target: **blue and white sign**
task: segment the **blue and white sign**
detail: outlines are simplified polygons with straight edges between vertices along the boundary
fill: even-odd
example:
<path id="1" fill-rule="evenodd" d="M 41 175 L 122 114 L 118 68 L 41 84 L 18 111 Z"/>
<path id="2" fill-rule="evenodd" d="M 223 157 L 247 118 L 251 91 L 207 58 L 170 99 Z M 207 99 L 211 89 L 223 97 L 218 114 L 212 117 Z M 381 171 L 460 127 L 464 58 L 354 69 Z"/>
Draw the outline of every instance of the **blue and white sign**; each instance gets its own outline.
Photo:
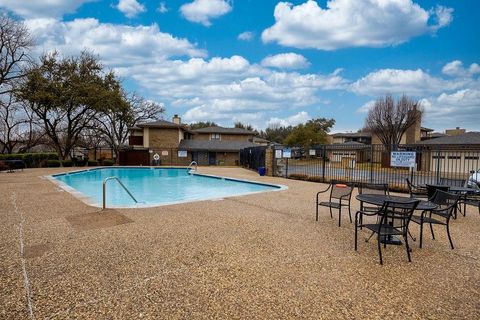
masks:
<path id="1" fill-rule="evenodd" d="M 291 150 L 290 148 L 286 148 L 284 149 L 283 150 L 283 157 L 286 158 L 291 158 Z"/>
<path id="2" fill-rule="evenodd" d="M 416 153 L 414 152 L 396 151 L 392 151 L 391 154 L 391 158 L 390 165 L 393 167 L 405 167 L 414 168 L 416 164 Z"/>
<path id="3" fill-rule="evenodd" d="M 187 151 L 185 150 L 178 150 L 178 155 L 179 159 L 181 157 L 187 157 Z"/>

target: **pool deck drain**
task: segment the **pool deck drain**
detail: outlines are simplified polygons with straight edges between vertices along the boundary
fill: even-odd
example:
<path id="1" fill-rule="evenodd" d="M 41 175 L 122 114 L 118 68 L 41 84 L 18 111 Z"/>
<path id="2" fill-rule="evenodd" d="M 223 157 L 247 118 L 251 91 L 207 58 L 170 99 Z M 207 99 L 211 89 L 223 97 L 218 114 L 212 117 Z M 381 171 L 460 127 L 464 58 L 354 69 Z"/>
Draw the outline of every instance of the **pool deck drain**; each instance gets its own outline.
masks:
<path id="1" fill-rule="evenodd" d="M 199 168 L 199 172 L 289 186 L 288 190 L 229 198 L 219 201 L 203 201 L 151 208 L 118 209 L 106 211 L 104 215 L 66 192 L 55 192 L 55 185 L 39 176 L 57 173 L 66 169 L 30 169 L 12 174 L 0 174 L 0 205 L 0 319 L 97 319 L 101 318 L 118 319 L 200 319 L 284 319 L 291 318 L 314 319 L 380 319 L 385 317 L 447 319 L 479 319 L 480 312 L 480 216 L 475 208 L 470 207 L 466 216 L 451 222 L 451 230 L 456 249 L 451 251 L 443 228 L 438 228 L 435 241 L 425 236 L 423 250 L 413 241 L 412 263 L 407 262 L 403 247 L 388 247 L 385 251 L 385 266 L 379 266 L 375 243 L 361 242 L 357 253 L 353 249 L 353 225 L 347 222 L 339 228 L 327 211 L 322 209 L 319 222 L 315 222 L 315 193 L 325 187 L 320 184 L 278 178 L 260 177 L 253 172 L 237 168 Z M 418 237 L 418 228 L 413 227 L 413 235 Z M 359 206 L 354 199 L 354 210 Z"/>

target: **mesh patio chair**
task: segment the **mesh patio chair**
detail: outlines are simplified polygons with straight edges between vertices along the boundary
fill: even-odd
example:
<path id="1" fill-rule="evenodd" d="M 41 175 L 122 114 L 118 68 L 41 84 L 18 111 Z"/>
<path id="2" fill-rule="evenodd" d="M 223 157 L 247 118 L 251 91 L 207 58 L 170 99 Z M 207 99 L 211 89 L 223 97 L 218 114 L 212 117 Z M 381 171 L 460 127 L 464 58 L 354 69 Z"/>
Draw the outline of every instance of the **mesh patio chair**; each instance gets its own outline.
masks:
<path id="1" fill-rule="evenodd" d="M 427 212 L 423 211 L 421 215 L 412 217 L 412 222 L 416 223 L 420 225 L 420 242 L 419 246 L 422 247 L 423 229 L 423 225 L 427 223 L 430 225 L 431 235 L 432 233 L 432 239 L 435 239 L 433 228 L 433 224 L 441 225 L 445 225 L 446 227 L 448 237 L 452 250 L 454 247 L 451 237 L 449 227 L 449 222 L 451 217 L 453 217 L 457 204 L 459 200 L 459 195 L 450 193 L 440 190 L 436 190 L 435 195 L 428 201 L 435 203 L 437 206 L 437 208 L 433 210 Z"/>
<path id="2" fill-rule="evenodd" d="M 388 188 L 388 184 L 378 183 L 360 183 L 362 184 L 358 184 L 358 193 L 361 194 L 377 194 L 388 195 L 389 193 Z M 362 201 L 360 204 L 360 211 L 365 211 L 376 212 L 381 208 L 376 206 L 371 207 L 365 206 L 364 205 Z"/>
<path id="3" fill-rule="evenodd" d="M 478 207 L 478 211 L 480 215 L 480 190 L 476 190 L 469 193 L 468 192 L 465 196 L 464 201 L 465 206 L 468 205 L 474 206 Z M 464 207 L 464 215 L 466 215 L 466 207 Z"/>
<path id="4" fill-rule="evenodd" d="M 374 234 L 377 234 L 377 242 L 380 264 L 383 265 L 383 263 L 381 247 L 383 242 L 384 248 L 389 244 L 389 238 L 397 236 L 402 236 L 405 244 L 408 260 L 411 263 L 410 248 L 408 242 L 408 228 L 414 211 L 420 201 L 416 199 L 410 199 L 400 202 L 388 201 L 376 212 L 371 212 L 357 211 L 355 217 L 355 240 L 354 244 L 356 252 L 358 249 L 358 229 L 366 228 Z M 363 216 L 376 216 L 377 218 L 376 222 L 363 223 Z"/>
<path id="5" fill-rule="evenodd" d="M 407 177 L 406 180 L 409 192 L 411 198 L 427 198 L 427 189 L 423 187 L 418 186 L 411 183 L 411 182 Z"/>
<path id="6" fill-rule="evenodd" d="M 336 181 L 332 181 L 328 188 L 324 190 L 317 193 L 316 198 L 316 221 L 318 221 L 319 213 L 319 206 L 329 207 L 331 219 L 333 216 L 332 209 L 338 209 L 339 219 L 339 228 L 341 225 L 341 219 L 342 207 L 348 208 L 350 222 L 352 222 L 351 209 L 351 197 L 353 189 L 353 185 L 350 185 Z M 320 194 L 329 192 L 330 190 L 329 200 L 323 202 L 319 201 L 319 196 Z"/>
<path id="7" fill-rule="evenodd" d="M 432 185 L 427 184 L 426 186 L 427 190 L 427 195 L 428 199 L 432 199 L 437 191 L 437 190 L 445 192 L 447 192 L 449 191 L 449 187 L 448 186 Z"/>

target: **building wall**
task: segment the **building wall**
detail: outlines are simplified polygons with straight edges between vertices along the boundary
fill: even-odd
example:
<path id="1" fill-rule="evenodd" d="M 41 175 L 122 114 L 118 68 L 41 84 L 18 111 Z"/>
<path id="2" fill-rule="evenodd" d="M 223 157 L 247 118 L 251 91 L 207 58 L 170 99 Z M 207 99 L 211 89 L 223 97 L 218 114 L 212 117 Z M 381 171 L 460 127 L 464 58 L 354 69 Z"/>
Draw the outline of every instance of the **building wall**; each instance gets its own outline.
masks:
<path id="1" fill-rule="evenodd" d="M 216 154 L 216 158 L 217 164 L 223 163 L 221 165 L 234 166 L 239 164 L 239 152 L 217 152 Z"/>
<path id="2" fill-rule="evenodd" d="M 248 141 L 253 138 L 253 135 L 244 135 L 226 134 L 221 134 L 221 141 Z M 202 134 L 197 134 L 192 138 L 195 140 L 210 140 L 210 138 L 211 134 L 201 133 Z"/>
<path id="3" fill-rule="evenodd" d="M 480 152 L 458 151 L 452 151 L 454 150 L 446 152 L 444 151 L 440 152 L 432 151 L 430 154 L 430 171 L 436 171 L 438 167 L 440 172 L 451 173 L 461 173 L 468 174 L 472 170 L 478 170 L 478 166 L 480 162 Z"/>
<path id="4" fill-rule="evenodd" d="M 149 130 L 149 135 L 148 139 L 149 143 L 148 147 L 152 149 L 161 148 L 177 148 L 180 141 L 179 138 L 180 137 L 179 133 L 180 129 L 176 128 L 144 128 Z"/>

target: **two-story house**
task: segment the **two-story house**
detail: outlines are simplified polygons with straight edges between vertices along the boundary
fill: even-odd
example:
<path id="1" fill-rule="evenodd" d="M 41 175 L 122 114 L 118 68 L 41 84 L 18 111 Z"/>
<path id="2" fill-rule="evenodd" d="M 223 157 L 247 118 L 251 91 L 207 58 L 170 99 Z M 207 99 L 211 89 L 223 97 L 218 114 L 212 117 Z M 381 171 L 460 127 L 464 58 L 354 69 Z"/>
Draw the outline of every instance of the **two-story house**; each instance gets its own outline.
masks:
<path id="1" fill-rule="evenodd" d="M 258 146 L 252 142 L 255 134 L 253 131 L 237 128 L 227 128 L 216 126 L 193 130 L 182 124 L 179 116 L 175 115 L 171 122 L 163 120 L 139 124 L 130 129 L 129 144 L 130 148 L 124 151 L 120 158 L 121 164 L 130 165 L 148 165 L 152 164 L 171 165 L 188 165 L 191 161 L 195 161 L 200 165 L 238 165 L 239 159 L 239 151 L 244 148 Z"/>

